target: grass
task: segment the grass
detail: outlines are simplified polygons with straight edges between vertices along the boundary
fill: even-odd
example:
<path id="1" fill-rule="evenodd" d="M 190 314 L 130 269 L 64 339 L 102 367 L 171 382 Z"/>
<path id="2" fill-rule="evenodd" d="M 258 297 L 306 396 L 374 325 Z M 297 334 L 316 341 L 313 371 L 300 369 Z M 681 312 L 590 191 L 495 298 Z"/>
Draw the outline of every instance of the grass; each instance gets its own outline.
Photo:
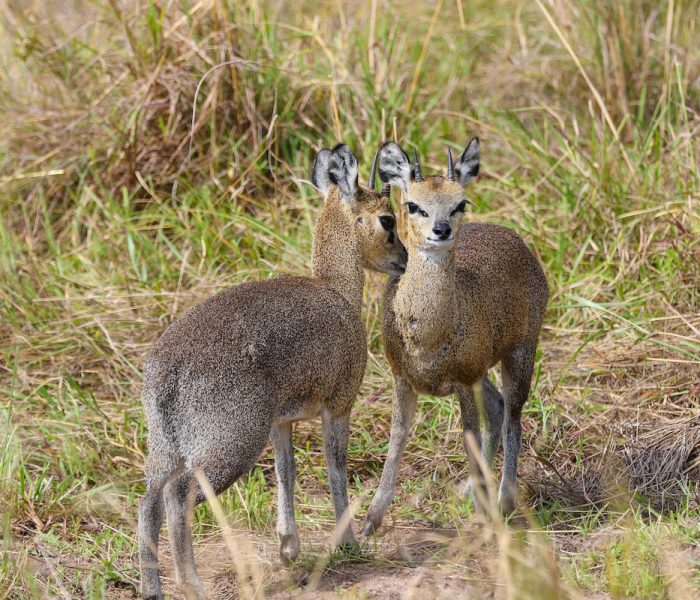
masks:
<path id="1" fill-rule="evenodd" d="M 150 343 L 189 307 L 220 289 L 250 279 L 308 270 L 313 219 L 320 200 L 305 182 L 315 151 L 342 139 L 360 156 L 365 175 L 377 144 L 392 137 L 422 153 L 426 172 L 443 169 L 445 144 L 461 149 L 472 134 L 482 137 L 483 174 L 470 191 L 477 206 L 468 218 L 510 225 L 523 236 L 544 265 L 552 291 L 531 398 L 524 415 L 525 439 L 521 463 L 522 523 L 482 523 L 461 500 L 457 487 L 469 474 L 460 444 L 459 416 L 451 399 L 422 398 L 387 524 L 395 526 L 352 561 L 327 554 L 332 516 L 317 422 L 298 425 L 298 515 L 305 559 L 290 573 L 279 571 L 274 538 L 274 482 L 272 453 L 220 498 L 229 523 L 255 550 L 268 598 L 310 585 L 326 595 L 351 598 L 398 594 L 520 598 L 685 598 L 700 594 L 697 521 L 700 435 L 700 156 L 697 141 L 700 118 L 698 1 L 437 2 L 432 6 L 403 2 L 305 3 L 74 0 L 31 5 L 9 0 L 0 7 L 0 304 L 0 528 L 0 597 L 131 597 L 138 585 L 134 526 L 142 482 L 145 430 L 139 399 L 142 360 Z M 379 336 L 382 277 L 369 276 L 365 313 L 370 340 L 368 370 L 354 414 L 348 476 L 362 516 L 378 480 L 388 441 L 391 383 Z M 207 583 L 223 597 L 254 592 L 234 575 L 213 509 L 204 505 L 197 510 L 196 552 Z"/>

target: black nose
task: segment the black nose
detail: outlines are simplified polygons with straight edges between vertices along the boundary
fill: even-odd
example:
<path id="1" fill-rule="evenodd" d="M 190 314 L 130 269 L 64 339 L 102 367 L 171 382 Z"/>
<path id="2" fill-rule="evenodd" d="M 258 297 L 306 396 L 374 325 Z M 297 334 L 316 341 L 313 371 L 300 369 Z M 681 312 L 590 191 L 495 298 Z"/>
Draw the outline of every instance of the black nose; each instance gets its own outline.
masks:
<path id="1" fill-rule="evenodd" d="M 442 221 L 443 222 L 438 222 L 434 224 L 433 229 L 433 233 L 441 240 L 445 240 L 450 236 L 451 232 L 451 228 L 448 222 Z"/>

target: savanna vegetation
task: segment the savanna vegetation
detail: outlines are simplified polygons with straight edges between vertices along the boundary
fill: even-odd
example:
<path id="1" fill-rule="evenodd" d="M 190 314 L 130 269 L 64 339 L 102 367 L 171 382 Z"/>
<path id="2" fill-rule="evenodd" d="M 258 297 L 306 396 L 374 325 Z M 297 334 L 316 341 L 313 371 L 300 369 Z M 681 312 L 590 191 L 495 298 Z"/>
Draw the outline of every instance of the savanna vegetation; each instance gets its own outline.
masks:
<path id="1" fill-rule="evenodd" d="M 214 597 L 430 598 L 688 598 L 700 596 L 699 496 L 700 454 L 700 3 L 696 0 L 438 0 L 433 3 L 369 0 L 345 2 L 266 0 L 4 0 L 0 13 L 0 598 L 132 598 L 138 589 L 135 523 L 143 476 L 146 431 L 140 403 L 141 367 L 147 348 L 169 323 L 202 299 L 230 285 L 283 272 L 308 273 L 313 218 L 321 200 L 307 181 L 314 153 L 343 139 L 361 158 L 364 177 L 378 144 L 390 138 L 421 153 L 424 174 L 445 171 L 446 145 L 461 150 L 473 134 L 482 138 L 482 172 L 468 191 L 475 205 L 466 218 L 511 226 L 524 237 L 545 268 L 552 291 L 531 396 L 524 418 L 520 515 L 506 523 L 474 514 L 459 493 L 468 473 L 455 401 L 423 397 L 386 527 L 354 557 L 331 552 L 332 515 L 318 422 L 298 425 L 298 513 L 304 557 L 291 571 L 280 569 L 274 530 L 274 472 L 271 452 L 213 506 L 198 507 L 195 550 L 204 581 Z M 379 476 L 388 441 L 392 384 L 378 335 L 383 277 L 371 275 L 364 316 L 371 339 L 366 378 L 354 412 L 349 465 L 350 488 L 357 519 L 363 516 Z M 176 596 L 167 545 L 163 543 L 166 590 Z"/>

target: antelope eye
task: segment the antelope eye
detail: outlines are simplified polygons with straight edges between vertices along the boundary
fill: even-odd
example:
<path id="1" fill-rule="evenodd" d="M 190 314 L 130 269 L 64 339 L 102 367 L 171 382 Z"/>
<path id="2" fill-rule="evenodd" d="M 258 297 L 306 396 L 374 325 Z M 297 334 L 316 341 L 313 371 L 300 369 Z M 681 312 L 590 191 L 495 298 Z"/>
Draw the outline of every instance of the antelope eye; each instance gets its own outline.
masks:
<path id="1" fill-rule="evenodd" d="M 458 212 L 465 212 L 466 202 L 467 201 L 463 201 L 452 211 L 451 216 L 456 214 Z"/>
<path id="2" fill-rule="evenodd" d="M 392 231 L 395 224 L 395 220 L 393 216 L 388 216 L 379 216 L 379 220 L 383 229 L 387 231 Z"/>
<path id="3" fill-rule="evenodd" d="M 428 213 L 417 205 L 417 204 L 410 202 L 409 201 L 406 205 L 410 214 L 414 214 L 417 212 L 420 216 L 424 217 L 428 217 Z"/>

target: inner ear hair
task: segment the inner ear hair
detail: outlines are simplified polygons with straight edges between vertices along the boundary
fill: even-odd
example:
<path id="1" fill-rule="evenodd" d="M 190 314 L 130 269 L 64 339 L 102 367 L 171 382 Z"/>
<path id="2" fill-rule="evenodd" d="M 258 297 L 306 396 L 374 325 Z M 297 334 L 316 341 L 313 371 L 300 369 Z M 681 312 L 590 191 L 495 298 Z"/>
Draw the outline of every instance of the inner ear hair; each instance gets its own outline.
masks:
<path id="1" fill-rule="evenodd" d="M 380 179 L 384 183 L 395 187 L 399 187 L 405 191 L 411 176 L 411 168 L 408 156 L 399 145 L 394 142 L 387 142 L 380 147 L 378 154 L 378 163 Z"/>
<path id="2" fill-rule="evenodd" d="M 328 166 L 328 176 L 332 184 L 337 185 L 341 193 L 342 198 L 348 202 L 353 202 L 358 188 L 358 162 L 355 156 L 346 144 L 339 144 L 331 150 Z"/>
<path id="3" fill-rule="evenodd" d="M 460 157 L 455 169 L 460 184 L 464 186 L 470 181 L 478 175 L 480 166 L 480 142 L 478 137 L 474 137 L 470 142 Z"/>

